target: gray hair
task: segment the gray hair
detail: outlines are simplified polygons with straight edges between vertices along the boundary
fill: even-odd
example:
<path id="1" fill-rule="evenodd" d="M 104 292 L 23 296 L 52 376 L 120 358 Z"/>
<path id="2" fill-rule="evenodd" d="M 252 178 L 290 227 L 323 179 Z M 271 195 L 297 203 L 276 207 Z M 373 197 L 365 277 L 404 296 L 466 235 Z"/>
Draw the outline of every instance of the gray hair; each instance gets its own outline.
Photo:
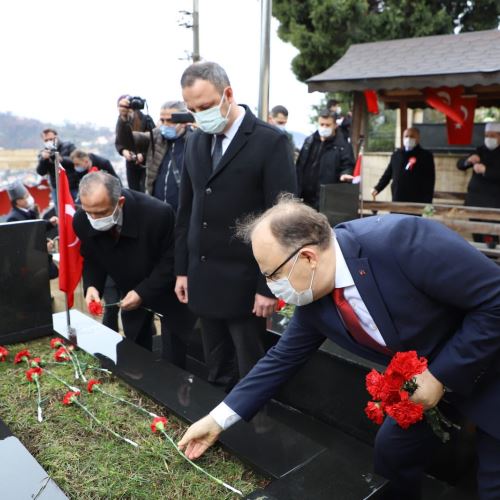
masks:
<path id="1" fill-rule="evenodd" d="M 199 62 L 191 65 L 185 70 L 181 78 L 181 88 L 190 87 L 199 79 L 208 81 L 214 85 L 218 92 L 223 93 L 224 89 L 230 85 L 229 79 L 224 69 L 218 64 L 214 62 Z"/>
<path id="2" fill-rule="evenodd" d="M 106 188 L 107 191 L 113 206 L 117 204 L 122 192 L 121 185 L 119 179 L 103 171 L 96 172 L 92 172 L 85 175 L 81 180 L 79 186 L 79 197 L 85 196 L 93 192 L 96 187 L 102 185 Z"/>
<path id="3" fill-rule="evenodd" d="M 315 241 L 321 249 L 325 250 L 330 246 L 332 238 L 332 229 L 326 216 L 306 205 L 302 201 L 291 194 L 286 193 L 279 196 L 275 205 L 258 216 L 252 215 L 237 223 L 236 235 L 245 242 L 250 243 L 254 229 L 263 220 L 268 219 L 271 232 L 284 251 L 291 251 Z"/>
<path id="4" fill-rule="evenodd" d="M 171 100 L 173 101 L 167 101 L 161 106 L 160 110 L 170 109 L 174 109 L 180 112 L 186 112 L 188 111 L 186 105 L 183 101 L 177 101 Z"/>

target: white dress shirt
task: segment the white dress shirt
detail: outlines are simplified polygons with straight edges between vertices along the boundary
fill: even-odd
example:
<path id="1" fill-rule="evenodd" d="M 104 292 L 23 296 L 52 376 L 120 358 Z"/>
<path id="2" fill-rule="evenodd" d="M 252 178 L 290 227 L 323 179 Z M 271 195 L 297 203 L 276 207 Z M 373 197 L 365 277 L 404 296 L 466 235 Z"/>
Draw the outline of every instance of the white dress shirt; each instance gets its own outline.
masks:
<path id="1" fill-rule="evenodd" d="M 226 151 L 237 132 L 244 118 L 245 114 L 245 110 L 242 106 L 238 106 L 239 115 L 234 121 L 230 127 L 224 134 L 224 138 L 222 141 L 222 155 L 224 155 Z M 211 152 L 213 155 L 213 150 L 215 146 L 216 135 L 219 135 L 214 133 L 212 140 Z"/>
<path id="2" fill-rule="evenodd" d="M 349 302 L 366 333 L 382 346 L 386 345 L 372 317 L 362 299 L 358 291 L 341 250 L 335 237 L 334 239 L 336 267 L 335 274 L 335 288 L 344 288 L 344 297 Z M 224 431 L 242 418 L 236 413 L 226 404 L 222 402 L 209 413 Z"/>

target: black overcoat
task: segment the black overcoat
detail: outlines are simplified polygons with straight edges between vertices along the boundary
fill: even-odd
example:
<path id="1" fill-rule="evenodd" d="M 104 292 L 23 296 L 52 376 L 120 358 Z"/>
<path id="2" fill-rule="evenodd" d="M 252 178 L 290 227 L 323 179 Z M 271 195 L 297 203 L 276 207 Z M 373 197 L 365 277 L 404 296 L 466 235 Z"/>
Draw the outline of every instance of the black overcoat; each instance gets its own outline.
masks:
<path id="1" fill-rule="evenodd" d="M 248 214 L 261 212 L 273 205 L 280 192 L 296 192 L 296 179 L 291 152 L 286 134 L 256 118 L 246 106 L 246 113 L 238 130 L 216 169 L 212 174 L 211 158 L 212 136 L 197 130 L 187 141 L 180 187 L 180 195 L 176 229 L 176 275 L 188 276 L 188 295 L 190 308 L 199 316 L 210 318 L 233 318 L 251 315 L 256 293 L 273 297 L 260 273 L 250 247 L 235 237 L 235 222 Z"/>

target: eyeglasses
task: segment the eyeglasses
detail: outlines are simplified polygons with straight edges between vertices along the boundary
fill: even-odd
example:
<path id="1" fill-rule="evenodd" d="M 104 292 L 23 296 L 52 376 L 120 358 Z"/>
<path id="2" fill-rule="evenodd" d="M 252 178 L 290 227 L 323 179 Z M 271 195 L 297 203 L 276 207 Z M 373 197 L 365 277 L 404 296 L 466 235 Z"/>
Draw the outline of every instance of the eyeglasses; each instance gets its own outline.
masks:
<path id="1" fill-rule="evenodd" d="M 301 250 L 307 246 L 311 245 L 315 245 L 319 243 L 316 241 L 312 241 L 307 243 L 306 243 L 296 250 L 285 259 L 287 260 L 284 261 L 276 268 L 271 273 L 267 274 L 263 272 L 262 271 L 262 275 L 267 279 L 265 280 L 272 280 L 274 275 L 288 262 Z"/>

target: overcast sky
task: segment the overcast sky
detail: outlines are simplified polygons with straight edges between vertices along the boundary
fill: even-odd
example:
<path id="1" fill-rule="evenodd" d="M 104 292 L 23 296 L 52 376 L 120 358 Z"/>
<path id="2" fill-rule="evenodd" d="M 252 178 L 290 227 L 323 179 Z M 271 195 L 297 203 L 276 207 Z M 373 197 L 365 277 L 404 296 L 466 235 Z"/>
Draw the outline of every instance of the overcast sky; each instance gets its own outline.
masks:
<path id="1" fill-rule="evenodd" d="M 47 2 L 36 0 L 3 0 L 0 4 L 0 58 L 2 69 L 0 83 L 0 111 L 56 123 L 67 121 L 114 127 L 116 120 L 116 100 L 119 95 L 129 93 L 147 98 L 151 115 L 157 120 L 159 106 L 166 100 L 181 98 L 179 79 L 188 62 L 180 59 L 192 48 L 192 31 L 177 25 L 181 17 L 179 10 L 192 10 L 192 0 L 84 0 L 54 0 Z M 260 0 L 200 0 L 200 51 L 203 59 L 217 61 L 227 70 L 237 101 L 256 109 L 258 100 L 260 29 Z M 271 44 L 271 69 L 270 106 L 283 103 L 290 111 L 289 129 L 308 132 L 312 129 L 309 120 L 311 105 L 319 102 L 323 94 L 307 92 L 307 86 L 297 81 L 290 68 L 292 59 L 297 52 L 294 47 L 281 41 L 276 34 L 278 22 L 273 18 Z"/>

